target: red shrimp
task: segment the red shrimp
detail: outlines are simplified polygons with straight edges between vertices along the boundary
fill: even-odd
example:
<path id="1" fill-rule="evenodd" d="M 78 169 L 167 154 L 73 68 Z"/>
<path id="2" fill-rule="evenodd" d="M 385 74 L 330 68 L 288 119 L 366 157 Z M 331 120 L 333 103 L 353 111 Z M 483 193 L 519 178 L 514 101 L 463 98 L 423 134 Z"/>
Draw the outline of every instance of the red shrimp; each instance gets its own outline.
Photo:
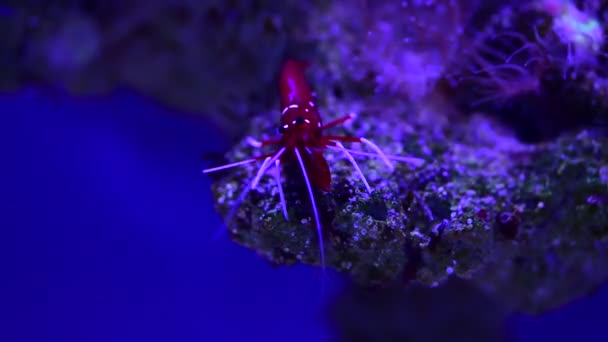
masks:
<path id="1" fill-rule="evenodd" d="M 315 103 L 315 96 L 305 76 L 305 71 L 309 65 L 306 61 L 288 60 L 283 64 L 279 77 L 279 90 L 281 110 L 280 125 L 278 129 L 279 136 L 270 139 L 259 141 L 251 137 L 246 138 L 247 142 L 258 149 L 269 146 L 279 146 L 276 151 L 234 163 L 203 170 L 203 173 L 213 172 L 257 161 L 263 160 L 262 164 L 257 173 L 241 194 L 226 219 L 226 226 L 228 226 L 238 207 L 250 190 L 255 189 L 261 177 L 274 165 L 282 208 L 285 219 L 289 220 L 281 182 L 280 169 L 280 163 L 297 162 L 302 170 L 303 178 L 306 184 L 312 206 L 317 231 L 322 269 L 325 273 L 325 256 L 321 224 L 318 211 L 313 193 L 313 187 L 325 192 L 329 192 L 331 188 L 331 175 L 329 166 L 323 154 L 325 149 L 331 149 L 343 153 L 356 170 L 367 190 L 373 192 L 352 154 L 358 155 L 381 158 L 391 171 L 394 169 L 391 160 L 403 161 L 418 166 L 425 162 L 420 158 L 387 155 L 375 144 L 363 137 L 325 135 L 324 131 L 355 118 L 355 114 L 349 114 L 328 123 L 324 125 Z M 341 142 L 362 143 L 370 147 L 376 153 L 369 153 L 345 148 Z"/>

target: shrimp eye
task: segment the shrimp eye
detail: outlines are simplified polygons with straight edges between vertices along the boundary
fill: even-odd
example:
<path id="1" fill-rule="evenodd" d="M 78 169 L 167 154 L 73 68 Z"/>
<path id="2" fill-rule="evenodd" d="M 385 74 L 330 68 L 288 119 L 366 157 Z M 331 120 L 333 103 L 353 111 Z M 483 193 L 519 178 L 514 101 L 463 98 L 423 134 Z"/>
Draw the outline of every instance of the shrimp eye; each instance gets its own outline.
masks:
<path id="1" fill-rule="evenodd" d="M 286 126 L 287 125 L 280 125 L 277 129 L 277 130 L 279 134 L 283 134 L 285 132 Z"/>
<path id="2" fill-rule="evenodd" d="M 303 117 L 298 117 L 295 119 L 295 123 L 298 125 L 303 124 L 305 121 Z"/>

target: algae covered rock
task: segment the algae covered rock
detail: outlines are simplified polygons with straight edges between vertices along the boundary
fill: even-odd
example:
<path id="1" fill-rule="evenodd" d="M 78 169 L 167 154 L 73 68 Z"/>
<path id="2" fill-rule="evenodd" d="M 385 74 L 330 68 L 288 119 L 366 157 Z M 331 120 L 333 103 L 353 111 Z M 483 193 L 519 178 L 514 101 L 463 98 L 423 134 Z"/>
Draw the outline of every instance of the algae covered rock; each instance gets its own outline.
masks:
<path id="1" fill-rule="evenodd" d="M 332 173 L 332 188 L 328 193 L 314 192 L 322 223 L 327 266 L 349 275 L 364 287 L 414 283 L 435 287 L 451 276 L 467 278 L 501 298 L 514 308 L 532 312 L 545 310 L 588 292 L 608 277 L 608 213 L 607 196 L 608 150 L 605 137 L 595 137 L 585 130 L 577 135 L 566 135 L 555 141 L 539 145 L 523 145 L 491 121 L 480 117 L 442 124 L 439 118 L 434 126 L 419 120 L 421 114 L 412 115 L 409 105 L 386 100 L 378 104 L 352 102 L 359 114 L 355 122 L 334 129 L 335 134 L 365 136 L 377 143 L 388 154 L 413 156 L 425 159 L 426 163 L 418 168 L 398 161 L 392 174 L 379 158 L 356 157 L 374 192 L 368 193 L 352 165 L 340 152 L 328 150 L 325 154 Z M 320 266 L 320 252 L 310 200 L 298 165 L 284 165 L 281 173 L 290 221 L 283 217 L 276 178 L 269 175 L 263 177 L 258 187 L 244 197 L 228 227 L 231 238 L 274 264 L 287 265 L 302 263 Z M 213 188 L 218 212 L 226 217 L 245 187 L 259 169 L 261 161 L 218 173 Z M 252 122 L 248 134 L 260 139 L 275 135 L 278 117 L 273 113 L 258 118 Z M 272 151 L 270 147 L 262 152 L 243 141 L 227 154 L 228 161 L 237 161 Z M 325 104 L 325 112 L 339 116 L 348 106 L 336 99 Z"/>

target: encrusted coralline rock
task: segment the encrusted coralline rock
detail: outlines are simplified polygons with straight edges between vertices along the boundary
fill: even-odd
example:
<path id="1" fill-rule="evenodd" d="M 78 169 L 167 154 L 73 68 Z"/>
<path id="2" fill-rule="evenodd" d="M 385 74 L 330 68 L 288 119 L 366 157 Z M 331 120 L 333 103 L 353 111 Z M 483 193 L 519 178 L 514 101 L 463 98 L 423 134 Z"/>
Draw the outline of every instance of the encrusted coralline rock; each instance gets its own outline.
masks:
<path id="1" fill-rule="evenodd" d="M 327 78 L 335 80 L 342 86 L 361 93 L 370 92 L 379 92 L 397 94 L 409 98 L 414 104 L 433 91 L 436 81 L 442 77 L 448 66 L 458 53 L 461 37 L 468 18 L 473 11 L 470 1 L 433 0 L 429 1 L 363 1 L 356 4 L 347 0 L 335 0 L 325 7 L 313 9 L 313 13 L 307 23 L 307 32 L 315 37 L 319 58 L 326 66 Z"/>
<path id="2" fill-rule="evenodd" d="M 412 115 L 410 107 L 399 102 L 380 101 L 376 104 L 355 103 L 350 109 L 331 100 L 326 102 L 324 113 L 339 113 L 356 107 L 360 115 L 352 124 L 335 129 L 335 133 L 370 137 L 389 154 L 417 156 L 427 161 L 418 169 L 398 161 L 392 174 L 378 158 L 356 157 L 374 192 L 368 193 L 349 161 L 338 152 L 327 150 L 326 155 L 332 174 L 332 190 L 328 193 L 314 192 L 323 227 L 327 266 L 348 274 L 363 286 L 404 284 L 410 282 L 436 286 L 451 275 L 470 279 L 516 308 L 531 312 L 546 310 L 586 293 L 608 277 L 608 151 L 605 137 L 596 137 L 585 131 L 540 145 L 523 145 L 491 121 L 478 116 L 466 121 L 433 126 L 417 124 L 419 114 Z M 283 219 L 276 179 L 268 174 L 244 199 L 228 227 L 232 240 L 256 251 L 263 257 L 276 264 L 304 263 L 319 266 L 320 256 L 311 205 L 298 165 L 286 165 L 282 173 L 290 221 Z M 225 216 L 259 167 L 256 163 L 220 173 L 213 187 L 218 211 Z M 277 113 L 260 117 L 252 123 L 248 134 L 261 139 L 276 131 Z M 227 155 L 231 162 L 262 153 L 243 141 Z"/>
<path id="3" fill-rule="evenodd" d="M 359 116 L 354 122 L 335 128 L 333 133 L 368 137 L 389 154 L 415 156 L 427 161 L 420 168 L 397 162 L 391 174 L 379 158 L 356 157 L 374 192 L 368 193 L 350 162 L 339 152 L 327 150 L 326 155 L 332 174 L 332 189 L 329 193 L 314 192 L 323 228 L 327 266 L 347 274 L 362 286 L 399 286 L 414 283 L 433 288 L 451 277 L 467 278 L 511 308 L 536 314 L 585 295 L 608 278 L 608 138 L 593 129 L 581 129 L 589 120 L 579 120 L 582 115 L 590 118 L 602 116 L 601 75 L 605 69 L 602 51 L 585 49 L 587 40 L 577 40 L 578 35 L 554 36 L 562 20 L 580 19 L 574 6 L 566 14 L 552 13 L 548 2 L 513 2 L 483 6 L 477 1 L 440 1 L 363 2 L 351 7 L 340 1 L 315 8 L 303 36 L 316 42 L 310 80 L 316 89 L 325 122 L 354 110 Z M 271 262 L 280 265 L 302 263 L 320 266 L 320 251 L 311 205 L 299 165 L 283 165 L 282 177 L 290 220 L 284 220 L 275 177 L 268 175 L 245 198 L 227 224 L 232 240 L 252 249 Z M 256 174 L 261 161 L 219 173 L 213 186 L 217 209 L 225 218 L 252 177 Z M 255 118 L 246 134 L 261 139 L 274 135 L 279 113 L 268 113 Z M 270 151 L 259 151 L 243 141 L 227 154 L 228 161 L 237 161 Z M 519 136 L 535 136 L 537 144 L 523 144 L 498 121 L 521 124 Z M 589 60 L 568 53 L 568 45 L 588 54 Z M 479 108 L 485 115 L 472 115 L 475 103 L 483 100 L 489 105 Z M 439 30 L 430 18 L 442 18 Z M 464 116 L 444 103 L 456 105 Z M 577 129 L 564 132 L 563 124 Z M 600 17 L 587 10 L 588 18 Z M 448 31 L 444 36 L 433 30 Z M 536 31 L 529 23 L 538 23 Z"/>

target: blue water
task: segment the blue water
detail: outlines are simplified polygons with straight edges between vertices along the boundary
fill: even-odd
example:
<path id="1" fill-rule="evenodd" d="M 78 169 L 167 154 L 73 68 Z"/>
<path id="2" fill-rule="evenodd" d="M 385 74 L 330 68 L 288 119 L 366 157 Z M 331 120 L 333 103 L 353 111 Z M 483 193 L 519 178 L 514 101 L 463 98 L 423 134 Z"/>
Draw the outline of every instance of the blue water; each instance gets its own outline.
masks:
<path id="1" fill-rule="evenodd" d="M 3 208 L 0 220 L 4 236 L 0 240 L 0 255 L 3 267 L 3 320 L 9 330 L 0 329 L 0 336 L 8 333 L 11 337 L 0 341 L 220 341 L 236 341 L 248 336 L 256 340 L 275 341 L 290 339 L 297 331 L 297 340 L 317 341 L 326 337 L 319 288 L 319 272 L 305 267 L 273 269 L 250 251 L 229 242 L 227 235 L 217 241 L 210 239 L 221 222 L 213 210 L 209 179 L 199 173 L 203 166 L 199 156 L 202 152 L 221 149 L 225 142 L 203 121 L 162 109 L 135 95 L 123 94 L 100 100 L 76 100 L 59 96 L 41 96 L 32 92 L 0 97 L 1 119 L 0 124 L 3 155 Z"/>
<path id="2" fill-rule="evenodd" d="M 23 91 L 18 94 L 0 95 L 0 143 L 2 147 L 2 202 L 0 220 L 1 295 L 0 300 L 0 341 L 327 341 L 331 336 L 325 318 L 324 304 L 320 295 L 320 271 L 307 267 L 273 268 L 250 251 L 230 242 L 226 235 L 216 242 L 211 239 L 220 222 L 213 210 L 209 179 L 199 172 L 204 165 L 199 157 L 202 152 L 222 150 L 227 144 L 206 121 L 165 109 L 142 97 L 123 91 L 102 99 L 75 99 L 60 95 L 42 95 L 34 91 Z M 513 324 L 515 334 L 523 341 L 595 340 L 589 336 L 608 338 L 605 327 L 608 289 L 600 294 L 539 319 L 515 318 Z"/>
<path id="3" fill-rule="evenodd" d="M 4 5 L 0 4 L 0 17 L 8 17 L 13 15 L 14 13 L 14 9 L 11 7 Z"/>

